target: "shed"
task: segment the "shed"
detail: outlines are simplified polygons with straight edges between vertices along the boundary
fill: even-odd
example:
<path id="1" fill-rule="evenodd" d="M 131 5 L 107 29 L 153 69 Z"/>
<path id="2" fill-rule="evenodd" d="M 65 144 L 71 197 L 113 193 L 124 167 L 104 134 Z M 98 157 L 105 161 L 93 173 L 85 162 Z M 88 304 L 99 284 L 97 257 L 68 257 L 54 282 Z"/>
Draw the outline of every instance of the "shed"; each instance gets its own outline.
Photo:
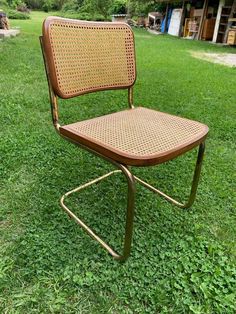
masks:
<path id="1" fill-rule="evenodd" d="M 186 0 L 188 1 L 182 0 L 177 1 L 175 0 L 156 0 L 157 3 L 166 3 L 166 10 L 165 15 L 167 16 L 172 3 L 178 3 L 178 14 L 173 10 L 172 16 L 175 21 L 169 26 L 179 28 L 169 32 L 180 36 L 193 39 L 206 40 L 219 43 L 223 43 L 236 44 L 236 0 Z M 167 23 L 165 23 L 164 32 L 167 32 Z M 178 16 L 178 22 L 176 19 Z"/>

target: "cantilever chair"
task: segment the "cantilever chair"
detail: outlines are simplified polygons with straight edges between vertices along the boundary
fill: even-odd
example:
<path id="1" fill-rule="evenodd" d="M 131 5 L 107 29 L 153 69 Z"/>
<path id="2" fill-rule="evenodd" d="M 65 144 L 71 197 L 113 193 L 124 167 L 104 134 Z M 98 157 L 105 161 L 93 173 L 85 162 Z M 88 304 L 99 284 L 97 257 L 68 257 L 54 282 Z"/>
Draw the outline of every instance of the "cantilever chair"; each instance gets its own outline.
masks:
<path id="1" fill-rule="evenodd" d="M 188 208 L 193 204 L 195 197 L 200 174 L 204 151 L 204 142 L 208 132 L 208 127 L 198 122 L 142 107 L 135 108 L 133 104 L 133 88 L 136 78 L 136 69 L 133 32 L 129 26 L 123 23 L 90 22 L 53 17 L 49 17 L 43 22 L 43 34 L 40 39 L 48 82 L 53 124 L 60 135 L 64 138 L 113 164 L 117 169 L 68 192 L 62 197 L 60 202 L 63 209 L 117 260 L 125 260 L 130 255 L 133 227 L 135 192 L 136 181 L 181 208 Z M 128 190 L 126 220 L 123 251 L 120 255 L 106 243 L 67 207 L 65 200 L 68 196 L 104 179 L 116 172 L 123 173 L 127 181 Z M 153 166 L 173 159 L 198 146 L 199 146 L 198 154 L 189 198 L 187 202 L 183 204 L 169 196 L 132 174 L 130 166 Z M 57 101 L 58 97 L 66 99 L 85 94 L 110 89 L 127 89 L 129 109 L 95 118 L 62 126 L 59 124 L 58 105 Z"/>

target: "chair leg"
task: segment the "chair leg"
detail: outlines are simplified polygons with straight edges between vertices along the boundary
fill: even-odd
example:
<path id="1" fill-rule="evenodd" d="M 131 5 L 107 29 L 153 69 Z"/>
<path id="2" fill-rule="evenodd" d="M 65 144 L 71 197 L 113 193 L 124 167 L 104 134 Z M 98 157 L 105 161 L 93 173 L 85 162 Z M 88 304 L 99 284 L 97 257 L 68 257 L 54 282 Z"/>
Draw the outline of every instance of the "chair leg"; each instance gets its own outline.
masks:
<path id="1" fill-rule="evenodd" d="M 185 203 L 181 203 L 178 201 L 169 196 L 163 192 L 157 189 L 151 185 L 146 182 L 135 176 L 134 175 L 135 180 L 153 192 L 158 194 L 162 196 L 168 201 L 181 208 L 187 208 L 191 207 L 194 202 L 199 181 L 201 170 L 202 163 L 205 149 L 205 145 L 203 141 L 199 146 L 198 154 L 195 168 L 193 178 L 191 190 L 190 195 L 187 202 Z"/>
<path id="2" fill-rule="evenodd" d="M 154 192 L 162 196 L 167 200 L 177 206 L 181 208 L 189 208 L 193 203 L 195 199 L 198 184 L 201 170 L 205 147 L 204 143 L 200 143 L 199 148 L 198 155 L 194 173 L 190 195 L 188 200 L 185 204 L 181 203 L 159 190 L 137 177 L 132 175 L 129 169 L 125 166 L 107 158 L 95 152 L 94 153 L 99 156 L 109 161 L 120 170 L 115 170 L 87 183 L 76 188 L 68 192 L 61 197 L 60 203 L 63 208 L 68 214 L 72 218 L 94 239 L 98 242 L 112 255 L 114 259 L 121 261 L 125 261 L 129 257 L 131 249 L 133 229 L 134 212 L 135 192 L 135 182 L 137 181 L 145 187 Z M 119 254 L 115 251 L 97 235 L 80 219 L 66 206 L 64 202 L 66 197 L 67 197 L 73 193 L 77 192 L 108 177 L 113 174 L 118 172 L 123 173 L 126 178 L 128 186 L 127 208 L 126 217 L 125 235 L 124 240 L 123 253 Z"/>
<path id="3" fill-rule="evenodd" d="M 114 164 L 121 170 L 115 170 L 87 183 L 76 188 L 68 192 L 61 197 L 60 203 L 64 210 L 94 239 L 98 242 L 112 255 L 114 259 L 122 261 L 126 260 L 130 254 L 131 248 L 133 229 L 134 210 L 135 192 L 135 181 L 133 176 L 129 169 L 123 165 L 116 163 Z M 125 176 L 127 180 L 128 188 L 127 208 L 126 217 L 126 222 L 124 242 L 123 252 L 122 255 L 117 253 L 106 243 L 91 229 L 80 219 L 65 205 L 64 201 L 66 197 L 73 193 L 78 192 L 84 189 L 89 186 L 98 182 L 117 172 L 122 172 Z"/>

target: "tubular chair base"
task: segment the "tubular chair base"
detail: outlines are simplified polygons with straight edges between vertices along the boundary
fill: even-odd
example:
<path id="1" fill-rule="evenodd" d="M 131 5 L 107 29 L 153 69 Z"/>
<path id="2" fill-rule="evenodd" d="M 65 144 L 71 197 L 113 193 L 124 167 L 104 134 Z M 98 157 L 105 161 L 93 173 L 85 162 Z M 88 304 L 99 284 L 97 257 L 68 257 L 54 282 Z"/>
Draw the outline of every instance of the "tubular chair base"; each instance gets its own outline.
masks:
<path id="1" fill-rule="evenodd" d="M 108 245 L 98 236 L 94 233 L 92 229 L 91 229 L 80 219 L 66 206 L 64 202 L 65 198 L 72 194 L 73 193 L 78 192 L 106 178 L 115 173 L 121 172 L 121 170 L 115 170 L 113 171 L 108 173 L 100 177 L 88 182 L 87 183 L 76 188 L 70 191 L 63 195 L 60 201 L 60 203 L 63 208 L 69 215 L 71 217 L 88 233 L 91 237 L 97 241 L 112 255 L 114 259 L 120 260 L 124 257 L 118 254 Z"/>
<path id="2" fill-rule="evenodd" d="M 53 123 L 58 133 L 65 139 L 83 148 L 113 164 L 117 170 L 111 172 L 97 179 L 91 181 L 65 194 L 61 199 L 61 204 L 64 210 L 117 260 L 126 260 L 130 253 L 132 240 L 134 213 L 135 189 L 135 183 L 138 182 L 150 190 L 162 196 L 170 202 L 182 208 L 188 208 L 194 203 L 201 167 L 204 150 L 204 141 L 208 132 L 208 127 L 198 122 L 184 119 L 164 113 L 145 108 L 134 108 L 133 101 L 133 88 L 136 78 L 136 63 L 133 32 L 126 24 L 116 23 L 90 22 L 52 17 L 48 17 L 43 23 L 43 34 L 40 38 L 48 84 Z M 66 197 L 108 177 L 115 172 L 122 172 L 127 181 L 128 191 L 125 232 L 123 250 L 122 254 L 117 253 L 99 237 L 64 204 Z M 129 166 L 147 166 L 159 164 L 166 162 L 191 150 L 200 144 L 199 151 L 189 199 L 185 205 L 181 203 L 135 176 L 129 171 Z M 58 98 L 67 99 L 89 93 L 117 89 L 128 89 L 128 103 L 130 108 L 127 112 L 123 111 L 73 123 L 68 125 L 60 126 L 59 119 Z M 82 40 L 77 40 L 79 36 Z"/>
<path id="3" fill-rule="evenodd" d="M 204 143 L 201 143 L 199 147 L 198 155 L 194 173 L 190 195 L 188 201 L 184 204 L 176 200 L 137 177 L 132 175 L 128 168 L 120 164 L 119 167 L 121 169 L 112 171 L 100 177 L 86 183 L 70 191 L 63 195 L 60 201 L 61 206 L 68 214 L 72 218 L 94 239 L 113 256 L 114 259 L 122 261 L 126 260 L 130 254 L 131 248 L 132 236 L 133 230 L 134 208 L 135 181 L 139 183 L 153 192 L 160 195 L 173 204 L 181 208 L 189 208 L 193 203 L 195 199 L 198 184 L 199 180 L 205 147 Z M 125 175 L 128 183 L 128 198 L 126 218 L 126 224 L 124 244 L 123 254 L 121 255 L 117 253 L 106 243 L 91 229 L 80 219 L 66 206 L 64 202 L 66 197 L 72 194 L 80 191 L 116 173 L 121 173 L 121 171 Z"/>

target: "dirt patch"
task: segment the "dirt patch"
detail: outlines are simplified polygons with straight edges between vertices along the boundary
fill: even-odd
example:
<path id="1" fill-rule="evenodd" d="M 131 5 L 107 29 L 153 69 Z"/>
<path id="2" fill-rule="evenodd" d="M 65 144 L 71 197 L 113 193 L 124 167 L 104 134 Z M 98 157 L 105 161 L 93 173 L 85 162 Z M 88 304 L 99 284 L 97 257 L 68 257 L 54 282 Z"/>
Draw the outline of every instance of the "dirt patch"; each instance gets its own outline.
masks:
<path id="1" fill-rule="evenodd" d="M 135 34 L 135 37 L 142 38 L 149 39 L 153 38 L 149 35 L 145 35 Z"/>
<path id="2" fill-rule="evenodd" d="M 226 66 L 232 67 L 236 67 L 236 54 L 224 53 L 226 54 L 208 53 L 204 53 L 200 52 L 190 51 L 190 53 L 193 57 L 211 62 L 225 65 Z"/>
<path id="3" fill-rule="evenodd" d="M 163 35 L 163 33 L 158 31 L 154 30 L 148 28 L 148 30 L 147 28 L 148 33 L 155 35 Z"/>

